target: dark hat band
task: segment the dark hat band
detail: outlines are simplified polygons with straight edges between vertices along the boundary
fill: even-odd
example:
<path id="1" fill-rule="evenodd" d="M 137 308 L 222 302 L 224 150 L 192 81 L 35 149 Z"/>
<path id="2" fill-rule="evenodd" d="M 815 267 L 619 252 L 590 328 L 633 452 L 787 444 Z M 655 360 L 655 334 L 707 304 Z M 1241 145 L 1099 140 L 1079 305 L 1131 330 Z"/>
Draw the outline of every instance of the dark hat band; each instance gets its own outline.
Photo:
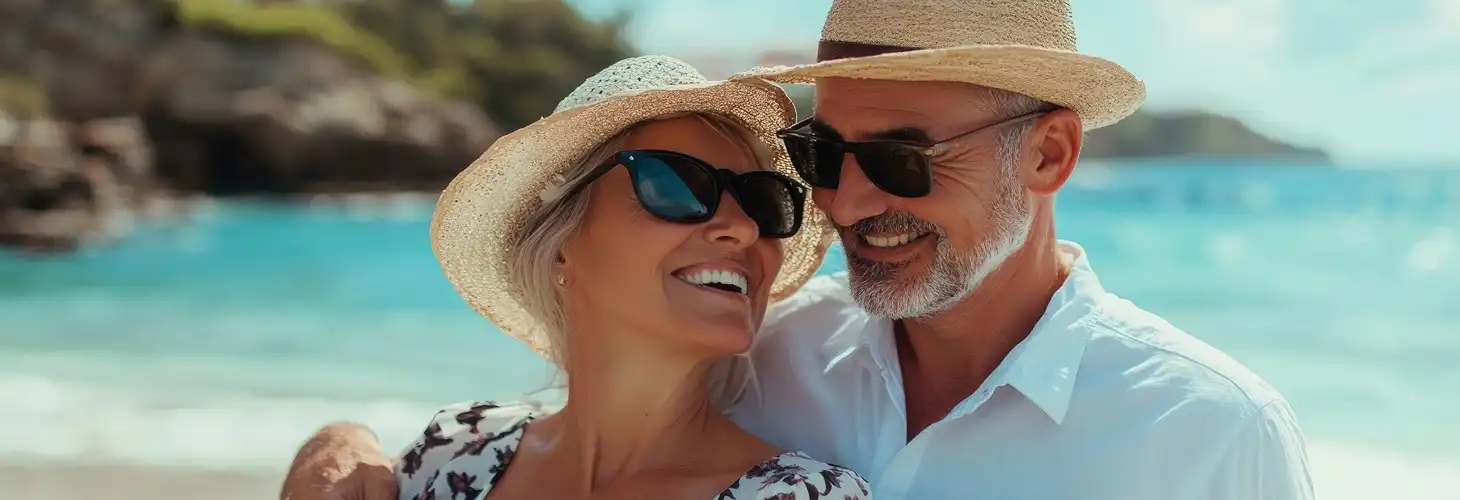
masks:
<path id="1" fill-rule="evenodd" d="M 828 41 L 824 40 L 819 42 L 817 54 L 817 62 L 823 62 L 842 59 L 866 57 L 884 54 L 922 50 L 918 48 L 883 45 L 854 42 Z"/>

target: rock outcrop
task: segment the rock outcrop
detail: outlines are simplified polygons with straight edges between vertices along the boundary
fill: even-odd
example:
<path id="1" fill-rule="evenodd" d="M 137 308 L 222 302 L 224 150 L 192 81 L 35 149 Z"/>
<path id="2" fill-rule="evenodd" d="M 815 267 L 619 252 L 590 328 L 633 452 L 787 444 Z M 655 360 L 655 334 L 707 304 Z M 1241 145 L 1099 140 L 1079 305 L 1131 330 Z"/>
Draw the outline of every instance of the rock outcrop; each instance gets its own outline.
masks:
<path id="1" fill-rule="evenodd" d="M 36 252 L 70 251 L 81 244 L 121 234 L 128 227 L 133 215 L 143 211 L 151 199 L 151 149 L 143 133 L 140 119 L 95 120 L 73 125 L 49 120 L 16 120 L 0 113 L 0 244 Z"/>

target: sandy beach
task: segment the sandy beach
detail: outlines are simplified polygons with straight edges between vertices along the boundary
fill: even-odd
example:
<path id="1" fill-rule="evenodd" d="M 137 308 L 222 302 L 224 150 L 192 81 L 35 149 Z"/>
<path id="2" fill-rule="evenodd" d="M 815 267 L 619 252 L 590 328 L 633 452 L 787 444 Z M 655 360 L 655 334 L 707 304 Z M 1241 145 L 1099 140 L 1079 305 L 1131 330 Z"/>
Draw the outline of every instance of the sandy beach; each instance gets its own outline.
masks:
<path id="1" fill-rule="evenodd" d="M 33 500 L 68 500 L 82 498 L 117 500 L 172 500 L 195 499 L 222 500 L 264 500 L 277 498 L 282 478 L 276 474 L 180 468 L 90 464 L 73 464 L 53 462 L 0 463 L 0 497 Z"/>

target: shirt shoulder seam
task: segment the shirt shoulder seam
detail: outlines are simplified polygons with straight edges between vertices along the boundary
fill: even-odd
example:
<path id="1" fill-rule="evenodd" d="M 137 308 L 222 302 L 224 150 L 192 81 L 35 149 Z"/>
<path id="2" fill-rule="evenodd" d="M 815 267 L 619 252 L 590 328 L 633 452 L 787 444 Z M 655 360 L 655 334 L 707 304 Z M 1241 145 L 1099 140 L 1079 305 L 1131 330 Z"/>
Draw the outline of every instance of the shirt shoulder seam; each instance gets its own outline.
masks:
<path id="1" fill-rule="evenodd" d="M 1241 415 L 1244 420 L 1254 415 L 1262 412 L 1273 403 L 1283 401 L 1282 395 L 1275 393 L 1271 394 L 1264 398 L 1260 398 L 1226 373 L 1194 358 L 1187 354 L 1165 347 L 1157 345 L 1132 335 L 1106 322 L 1107 312 L 1103 305 L 1096 305 L 1092 325 L 1097 326 L 1112 334 L 1138 343 L 1152 349 L 1178 357 L 1196 365 L 1208 373 L 1214 374 L 1221 378 L 1227 385 L 1241 393 L 1246 404 Z"/>

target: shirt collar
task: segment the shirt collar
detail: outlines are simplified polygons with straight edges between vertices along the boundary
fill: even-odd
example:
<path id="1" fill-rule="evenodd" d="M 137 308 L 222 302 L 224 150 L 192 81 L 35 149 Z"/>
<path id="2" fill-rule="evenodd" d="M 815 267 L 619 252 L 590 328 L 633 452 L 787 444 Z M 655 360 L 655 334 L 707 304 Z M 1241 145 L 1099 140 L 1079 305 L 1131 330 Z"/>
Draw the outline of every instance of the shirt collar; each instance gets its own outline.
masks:
<path id="1" fill-rule="evenodd" d="M 1057 424 L 1061 424 L 1067 412 L 1085 350 L 1091 338 L 1088 319 L 1105 292 L 1089 263 L 1084 250 L 1074 242 L 1060 241 L 1060 252 L 1071 260 L 1070 274 L 1051 298 L 1044 314 L 1026 339 L 1012 351 L 1002 364 L 1008 366 L 1001 379 L 994 379 L 996 383 L 1010 385 L 1039 407 Z"/>
<path id="2" fill-rule="evenodd" d="M 1013 387 L 1042 410 L 1058 425 L 1062 422 L 1068 410 L 1079 368 L 1092 333 L 1086 320 L 1095 309 L 1098 300 L 1105 292 L 1089 263 L 1085 251 L 1075 242 L 1059 241 L 1059 251 L 1071 261 L 1070 275 L 1051 298 L 1045 312 L 1028 337 L 1014 348 L 983 385 L 990 388 L 1006 385 Z M 825 368 L 829 371 L 839 364 L 859 356 L 875 364 L 869 368 L 886 370 L 895 366 L 896 353 L 892 321 L 862 312 L 847 320 L 861 324 L 844 324 L 822 345 L 829 361 Z M 948 418 L 955 418 L 974 410 L 978 406 L 960 404 Z M 845 274 L 836 277 L 845 283 Z"/>
<path id="3" fill-rule="evenodd" d="M 850 293 L 849 278 L 847 271 L 842 271 L 831 275 L 840 285 L 836 293 L 846 294 L 838 302 L 847 305 L 847 311 L 841 315 L 842 324 L 834 325 L 835 332 L 822 344 L 823 358 L 827 360 L 824 370 L 828 372 L 843 363 L 856 359 L 860 359 L 874 363 L 870 368 L 887 368 L 886 360 L 895 358 L 895 341 L 891 334 L 893 326 L 892 320 L 868 313 L 857 305 Z"/>

